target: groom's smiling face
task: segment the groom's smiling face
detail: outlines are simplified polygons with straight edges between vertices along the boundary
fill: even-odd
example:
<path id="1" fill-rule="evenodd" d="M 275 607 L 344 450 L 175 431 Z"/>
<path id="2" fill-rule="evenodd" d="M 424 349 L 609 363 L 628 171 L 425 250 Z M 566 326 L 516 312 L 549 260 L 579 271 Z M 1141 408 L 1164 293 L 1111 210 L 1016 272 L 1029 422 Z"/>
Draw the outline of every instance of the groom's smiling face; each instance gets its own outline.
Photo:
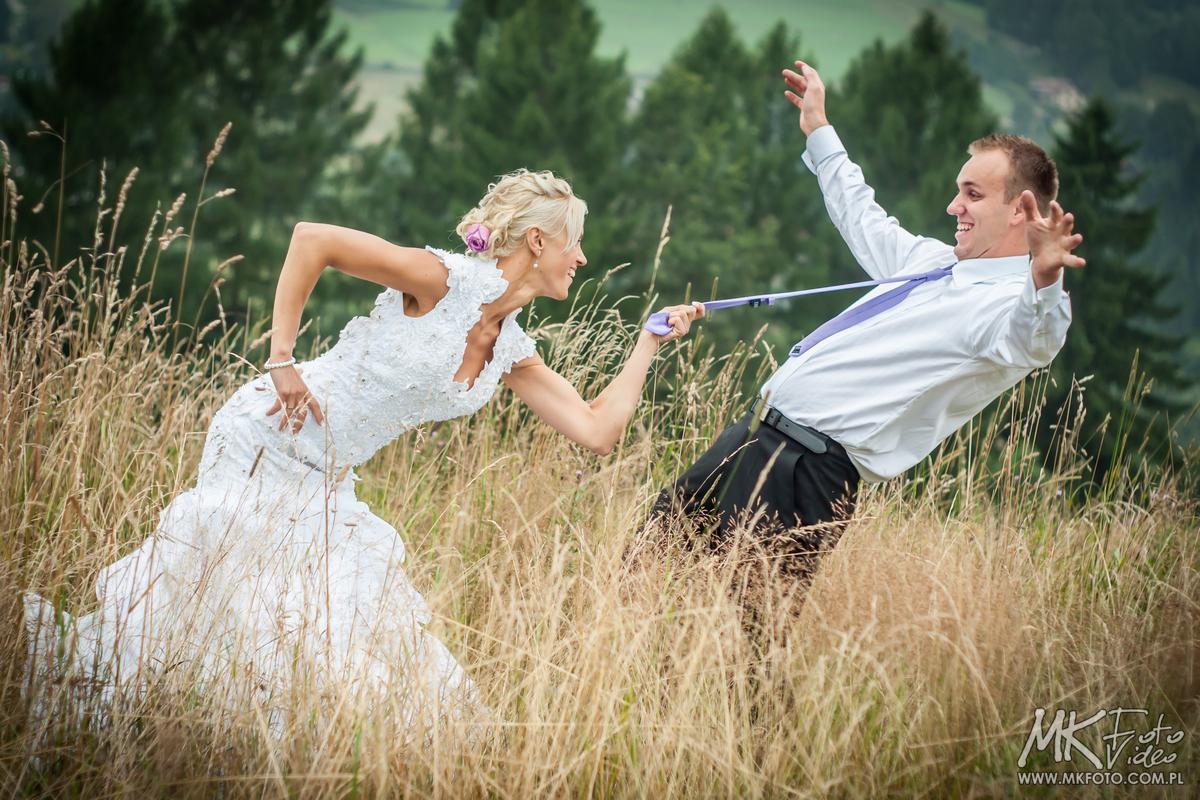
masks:
<path id="1" fill-rule="evenodd" d="M 1002 150 L 992 149 L 976 153 L 963 166 L 956 180 L 958 192 L 947 207 L 946 212 L 956 218 L 955 246 L 954 251 L 957 258 L 962 259 L 988 257 L 1007 237 L 1011 238 L 1013 230 L 1024 219 L 1019 213 L 1018 198 L 1005 199 L 1010 166 L 1008 157 Z"/>

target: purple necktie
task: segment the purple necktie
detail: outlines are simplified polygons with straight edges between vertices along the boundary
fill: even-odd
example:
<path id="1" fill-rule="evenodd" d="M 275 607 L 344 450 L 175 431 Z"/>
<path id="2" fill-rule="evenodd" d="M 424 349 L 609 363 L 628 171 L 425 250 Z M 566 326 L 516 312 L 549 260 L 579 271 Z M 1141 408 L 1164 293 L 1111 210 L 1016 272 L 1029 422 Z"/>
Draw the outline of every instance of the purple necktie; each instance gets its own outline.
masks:
<path id="1" fill-rule="evenodd" d="M 916 276 L 895 288 L 865 302 L 847 309 L 840 314 L 820 326 L 791 348 L 788 356 L 793 357 L 801 355 L 830 336 L 868 319 L 900 303 L 919 285 L 942 278 L 950 274 L 954 264 Z"/>

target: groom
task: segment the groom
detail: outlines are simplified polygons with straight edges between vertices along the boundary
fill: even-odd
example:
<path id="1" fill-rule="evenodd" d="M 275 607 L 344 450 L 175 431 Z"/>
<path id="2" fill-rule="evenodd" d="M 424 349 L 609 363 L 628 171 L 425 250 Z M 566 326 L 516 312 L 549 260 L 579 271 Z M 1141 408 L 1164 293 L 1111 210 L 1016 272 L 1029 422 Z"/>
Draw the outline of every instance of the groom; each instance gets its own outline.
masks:
<path id="1" fill-rule="evenodd" d="M 693 521 L 708 520 L 713 531 L 712 546 L 725 545 L 734 526 L 748 527 L 795 579 L 808 583 L 821 551 L 835 545 L 854 507 L 860 480 L 878 482 L 904 473 L 995 398 L 1038 367 L 1047 365 L 1062 347 L 1071 319 L 1070 299 L 1063 289 L 1063 267 L 1083 267 L 1085 260 L 1071 253 L 1083 239 L 1072 231 L 1074 218 L 1055 202 L 1058 186 L 1057 168 L 1038 145 L 1023 137 L 995 134 L 972 142 L 947 211 L 957 222 L 954 246 L 906 231 L 880 207 L 825 115 L 825 88 L 815 69 L 797 60 L 799 72 L 783 69 L 787 99 L 800 110 L 800 127 L 808 139 L 803 161 L 816 176 L 830 215 L 859 264 L 873 279 L 916 274 L 918 279 L 879 285 L 846 311 L 813 331 L 790 350 L 789 357 L 763 386 L 756 409 L 717 436 L 710 447 L 655 503 L 652 514 L 660 523 L 680 512 Z"/>

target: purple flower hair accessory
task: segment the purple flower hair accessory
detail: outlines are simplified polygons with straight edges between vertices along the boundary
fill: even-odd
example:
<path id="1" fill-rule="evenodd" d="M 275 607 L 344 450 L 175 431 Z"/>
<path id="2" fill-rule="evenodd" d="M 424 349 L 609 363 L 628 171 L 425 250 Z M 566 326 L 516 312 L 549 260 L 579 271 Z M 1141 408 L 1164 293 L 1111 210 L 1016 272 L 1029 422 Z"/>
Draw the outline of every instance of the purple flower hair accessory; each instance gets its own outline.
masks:
<path id="1" fill-rule="evenodd" d="M 468 229 L 464 240 L 468 248 L 472 251 L 477 253 L 487 249 L 491 235 L 491 231 L 485 226 L 479 223 L 474 223 Z"/>

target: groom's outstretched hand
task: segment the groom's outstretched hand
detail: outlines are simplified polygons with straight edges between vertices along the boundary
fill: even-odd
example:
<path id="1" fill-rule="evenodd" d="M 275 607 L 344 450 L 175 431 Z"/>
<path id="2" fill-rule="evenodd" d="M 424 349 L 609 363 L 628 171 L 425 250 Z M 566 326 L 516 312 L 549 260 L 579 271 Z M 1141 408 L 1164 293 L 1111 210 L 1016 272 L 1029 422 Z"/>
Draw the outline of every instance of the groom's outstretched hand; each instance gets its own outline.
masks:
<path id="1" fill-rule="evenodd" d="M 1031 257 L 1031 267 L 1035 288 L 1040 289 L 1055 283 L 1064 267 L 1080 268 L 1086 265 L 1085 259 L 1070 252 L 1082 243 L 1083 235 L 1073 231 L 1074 215 L 1065 212 L 1056 201 L 1050 201 L 1048 218 L 1040 215 L 1033 192 L 1025 190 L 1018 199 L 1026 220 L 1025 234 Z"/>
<path id="2" fill-rule="evenodd" d="M 798 60 L 794 62 L 798 71 L 783 69 L 782 74 L 789 89 L 785 91 L 785 97 L 800 110 L 799 126 L 807 137 L 818 128 L 828 124 L 825 111 L 825 87 L 817 71 L 804 62 Z"/>

